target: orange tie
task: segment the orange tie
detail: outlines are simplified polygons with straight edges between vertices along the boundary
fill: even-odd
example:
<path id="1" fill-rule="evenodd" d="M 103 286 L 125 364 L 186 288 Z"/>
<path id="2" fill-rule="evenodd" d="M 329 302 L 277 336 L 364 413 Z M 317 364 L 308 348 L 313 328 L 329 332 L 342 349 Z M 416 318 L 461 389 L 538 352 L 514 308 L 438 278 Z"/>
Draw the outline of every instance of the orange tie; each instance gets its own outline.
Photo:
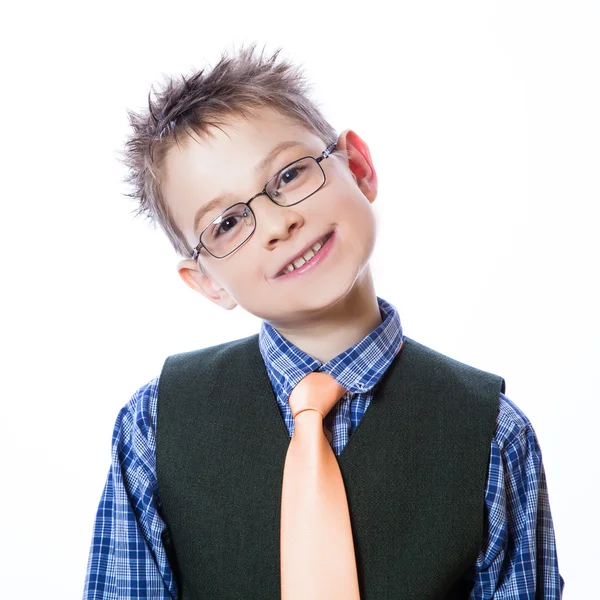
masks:
<path id="1" fill-rule="evenodd" d="M 314 372 L 305 376 L 292 391 L 289 401 L 295 421 L 294 431 L 286 456 L 283 476 L 281 510 L 281 600 L 360 600 L 356 562 L 347 498 L 337 459 L 323 431 L 323 419 L 347 390 L 327 373 Z"/>

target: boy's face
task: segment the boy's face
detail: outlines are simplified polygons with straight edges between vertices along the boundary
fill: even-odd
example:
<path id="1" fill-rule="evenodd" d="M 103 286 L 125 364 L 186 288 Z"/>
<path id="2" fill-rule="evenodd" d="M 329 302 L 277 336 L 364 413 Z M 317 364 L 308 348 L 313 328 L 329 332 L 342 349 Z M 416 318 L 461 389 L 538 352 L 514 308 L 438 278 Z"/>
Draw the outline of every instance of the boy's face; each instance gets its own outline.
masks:
<path id="1" fill-rule="evenodd" d="M 215 258 L 202 249 L 199 257 L 204 275 L 193 260 L 182 260 L 177 267 L 185 282 L 214 302 L 227 309 L 233 308 L 238 304 L 252 314 L 276 326 L 290 326 L 324 316 L 329 308 L 351 293 L 361 293 L 354 288 L 367 278 L 363 276 L 374 247 L 376 230 L 375 219 L 370 204 L 376 198 L 377 182 L 367 146 L 354 132 L 347 130 L 339 137 L 337 149 L 348 151 L 349 161 L 336 152 L 320 163 L 326 175 L 326 184 L 313 195 L 296 205 L 285 207 L 277 205 L 264 195 L 255 198 L 250 205 L 256 217 L 256 229 L 251 237 L 233 253 L 221 259 Z M 274 110 L 262 108 L 251 118 L 231 117 L 224 126 L 210 128 L 211 135 L 201 137 L 192 133 L 168 151 L 164 166 L 163 195 L 190 247 L 197 246 L 202 227 L 194 231 L 194 218 L 197 211 L 218 195 L 226 197 L 213 216 L 237 202 L 245 202 L 260 191 L 271 176 L 292 161 L 305 156 L 319 157 L 327 145 L 317 135 Z M 328 252 L 315 268 L 291 278 L 278 278 L 280 271 L 311 243 L 319 240 L 334 230 Z M 281 151 L 265 166 L 257 170 L 256 166 L 279 144 L 292 141 L 300 144 Z"/>

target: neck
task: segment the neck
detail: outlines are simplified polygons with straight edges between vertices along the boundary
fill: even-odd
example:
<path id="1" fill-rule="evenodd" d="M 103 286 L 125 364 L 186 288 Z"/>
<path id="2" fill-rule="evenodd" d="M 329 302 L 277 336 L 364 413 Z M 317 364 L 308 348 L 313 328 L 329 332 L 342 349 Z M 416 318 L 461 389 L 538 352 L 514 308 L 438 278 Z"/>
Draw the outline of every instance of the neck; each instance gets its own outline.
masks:
<path id="1" fill-rule="evenodd" d="M 382 320 L 374 288 L 371 270 L 367 266 L 356 281 L 351 291 L 325 313 L 320 315 L 308 323 L 304 322 L 301 326 L 291 325 L 279 325 L 269 322 L 277 331 L 296 346 L 324 364 L 364 338 L 381 324 Z"/>

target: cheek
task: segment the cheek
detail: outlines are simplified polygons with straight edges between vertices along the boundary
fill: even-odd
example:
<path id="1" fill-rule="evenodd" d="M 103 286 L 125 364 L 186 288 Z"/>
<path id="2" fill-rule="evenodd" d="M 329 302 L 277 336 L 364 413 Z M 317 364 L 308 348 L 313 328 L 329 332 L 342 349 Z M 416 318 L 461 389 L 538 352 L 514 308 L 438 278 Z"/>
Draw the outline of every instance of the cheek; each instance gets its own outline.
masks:
<path id="1" fill-rule="evenodd" d="M 349 247 L 354 249 L 355 253 L 361 255 L 363 259 L 368 260 L 373 251 L 376 239 L 377 227 L 376 215 L 370 202 L 362 193 L 358 192 L 348 199 L 345 205 L 346 210 L 341 212 L 342 215 L 339 221 L 340 227 L 342 228 Z"/>
<path id="2" fill-rule="evenodd" d="M 349 188 L 345 186 L 336 193 L 332 193 L 325 203 L 327 214 L 331 216 L 337 222 L 341 224 L 346 223 L 349 228 L 363 231 L 372 227 L 375 216 L 371 204 L 364 194 L 356 187 Z"/>
<path id="3" fill-rule="evenodd" d="M 224 274 L 221 281 L 222 287 L 242 306 L 245 304 L 244 299 L 252 296 L 252 292 L 256 287 L 258 281 L 265 277 L 264 271 L 264 267 L 257 258 L 256 260 L 244 260 L 231 265 Z"/>

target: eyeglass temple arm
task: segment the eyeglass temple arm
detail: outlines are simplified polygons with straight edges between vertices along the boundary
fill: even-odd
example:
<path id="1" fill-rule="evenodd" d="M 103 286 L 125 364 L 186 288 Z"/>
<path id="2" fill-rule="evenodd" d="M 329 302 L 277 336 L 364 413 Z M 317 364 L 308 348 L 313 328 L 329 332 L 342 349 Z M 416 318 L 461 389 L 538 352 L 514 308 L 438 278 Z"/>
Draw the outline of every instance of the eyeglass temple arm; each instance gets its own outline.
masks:
<path id="1" fill-rule="evenodd" d="M 321 156 L 316 159 L 318 163 L 322 161 L 324 159 L 329 157 L 334 150 L 338 142 L 334 142 L 328 146 L 324 151 Z"/>

